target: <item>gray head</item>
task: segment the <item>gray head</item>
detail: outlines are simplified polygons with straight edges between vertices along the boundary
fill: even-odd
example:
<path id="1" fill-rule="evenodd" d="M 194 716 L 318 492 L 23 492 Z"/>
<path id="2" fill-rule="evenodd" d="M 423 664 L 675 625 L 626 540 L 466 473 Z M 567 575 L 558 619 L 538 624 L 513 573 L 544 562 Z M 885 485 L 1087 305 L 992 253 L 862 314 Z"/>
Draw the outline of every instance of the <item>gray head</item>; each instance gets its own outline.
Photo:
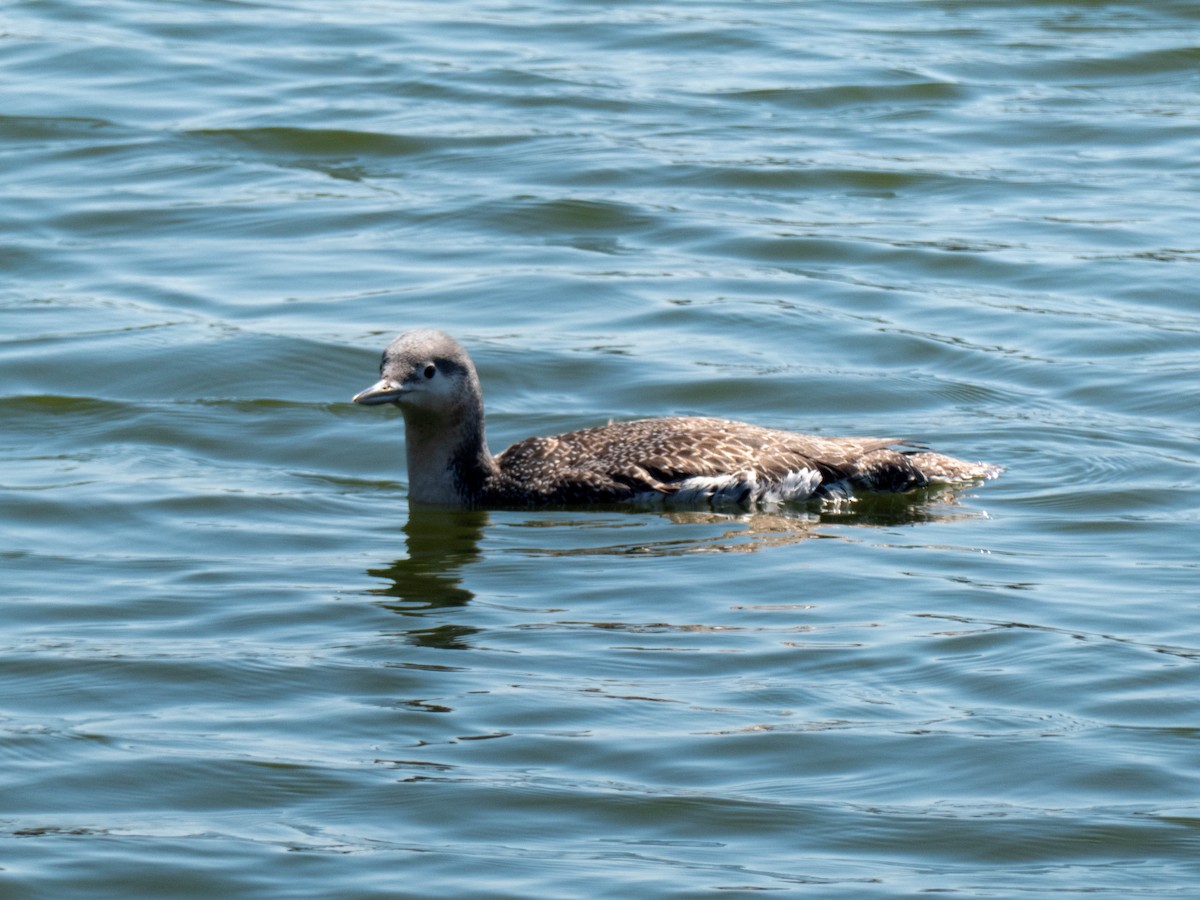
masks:
<path id="1" fill-rule="evenodd" d="M 375 384 L 353 397 L 353 402 L 366 405 L 394 403 L 405 413 L 406 419 L 411 414 L 453 418 L 481 414 L 481 393 L 474 365 L 465 350 L 451 337 L 439 331 L 422 329 L 403 333 L 393 340 L 383 352 L 380 368 L 380 379 Z"/>

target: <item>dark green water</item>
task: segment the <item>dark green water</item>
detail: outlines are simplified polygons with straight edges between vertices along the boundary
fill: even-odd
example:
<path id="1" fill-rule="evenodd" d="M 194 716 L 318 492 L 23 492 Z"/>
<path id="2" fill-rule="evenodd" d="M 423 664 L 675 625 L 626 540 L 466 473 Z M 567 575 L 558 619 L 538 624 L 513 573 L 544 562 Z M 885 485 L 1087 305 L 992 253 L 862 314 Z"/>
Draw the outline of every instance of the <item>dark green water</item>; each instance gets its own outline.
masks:
<path id="1" fill-rule="evenodd" d="M 685 897 L 781 891 L 816 896 L 1198 896 L 1200 880 L 1200 281 L 1200 6 L 1184 2 L 315 3 L 10 2 L 0 16 L 0 725 L 0 897 Z M 493 450 L 527 435 L 663 413 L 706 413 L 805 431 L 903 436 L 1008 468 L 1002 480 L 962 492 L 771 515 L 563 511 L 408 517 L 399 416 L 347 402 L 374 378 L 379 350 L 399 329 L 442 327 L 471 349 L 485 385 Z"/>

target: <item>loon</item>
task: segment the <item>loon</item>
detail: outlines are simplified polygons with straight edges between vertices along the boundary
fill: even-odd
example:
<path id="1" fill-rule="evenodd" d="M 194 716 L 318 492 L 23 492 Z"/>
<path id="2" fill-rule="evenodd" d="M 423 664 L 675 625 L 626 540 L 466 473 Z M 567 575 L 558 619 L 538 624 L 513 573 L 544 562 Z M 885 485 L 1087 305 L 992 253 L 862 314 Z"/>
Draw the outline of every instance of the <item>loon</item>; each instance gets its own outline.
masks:
<path id="1" fill-rule="evenodd" d="M 807 500 L 849 498 L 857 491 L 900 492 L 931 485 L 995 479 L 1002 468 L 953 458 L 900 439 L 861 437 L 826 437 L 788 432 L 720 418 L 668 417 L 619 422 L 558 435 L 527 438 L 493 457 L 486 444 L 481 384 L 471 358 L 457 341 L 438 330 L 415 330 L 398 335 L 383 352 L 378 381 L 353 397 L 353 403 L 367 405 L 396 404 L 405 422 L 410 505 L 457 508 L 520 508 L 661 501 L 672 505 L 766 507 Z"/>

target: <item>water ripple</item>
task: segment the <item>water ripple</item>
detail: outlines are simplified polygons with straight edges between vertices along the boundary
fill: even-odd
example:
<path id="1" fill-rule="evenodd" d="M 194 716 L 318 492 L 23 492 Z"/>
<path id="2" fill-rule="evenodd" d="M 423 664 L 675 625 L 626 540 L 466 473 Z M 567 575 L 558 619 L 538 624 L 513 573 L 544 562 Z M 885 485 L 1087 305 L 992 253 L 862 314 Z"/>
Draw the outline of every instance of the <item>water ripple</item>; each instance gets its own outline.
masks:
<path id="1" fill-rule="evenodd" d="M 1194 4 L 917 3 L 559 4 L 128 2 L 15 4 L 6 9 L 0 71 L 12 85 L 0 123 L 0 630 L 0 842 L 5 896 L 295 895 L 393 896 L 398 872 L 429 896 L 668 895 L 803 889 L 852 895 L 1108 893 L 1177 896 L 1196 884 L 1197 511 L 1196 218 Z M 523 437 L 640 416 L 701 412 L 809 432 L 894 435 L 1007 466 L 986 486 L 759 514 L 609 510 L 409 515 L 400 413 L 353 406 L 392 333 L 416 325 L 447 329 L 472 349 L 485 388 L 493 450 Z"/>

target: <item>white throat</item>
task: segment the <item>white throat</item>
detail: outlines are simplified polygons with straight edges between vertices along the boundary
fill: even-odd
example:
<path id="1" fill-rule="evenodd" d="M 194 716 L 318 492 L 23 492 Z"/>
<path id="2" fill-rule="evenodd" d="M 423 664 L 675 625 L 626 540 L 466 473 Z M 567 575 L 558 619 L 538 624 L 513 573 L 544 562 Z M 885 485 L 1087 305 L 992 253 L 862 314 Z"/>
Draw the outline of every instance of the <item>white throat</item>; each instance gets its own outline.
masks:
<path id="1" fill-rule="evenodd" d="M 405 416 L 406 434 L 406 449 L 410 502 L 420 505 L 458 507 L 472 505 L 484 482 L 496 469 L 484 440 L 482 421 L 456 423 L 440 417 L 412 413 Z"/>

